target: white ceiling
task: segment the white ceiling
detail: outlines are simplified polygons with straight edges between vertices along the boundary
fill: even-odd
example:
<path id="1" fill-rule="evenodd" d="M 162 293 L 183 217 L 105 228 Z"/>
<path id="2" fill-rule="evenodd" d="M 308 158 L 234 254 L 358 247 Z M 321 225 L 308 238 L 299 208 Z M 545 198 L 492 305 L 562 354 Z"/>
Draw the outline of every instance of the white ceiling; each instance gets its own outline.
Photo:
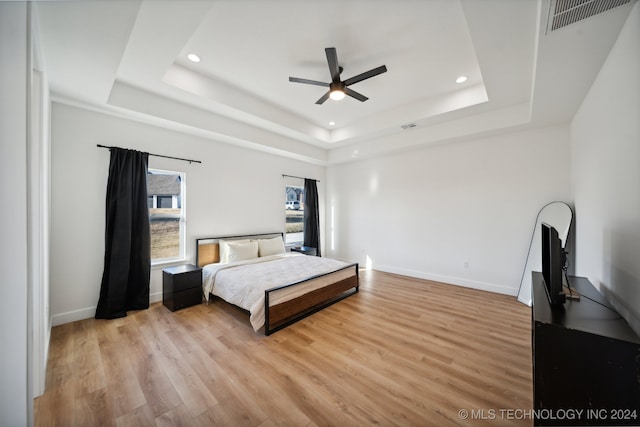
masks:
<path id="1" fill-rule="evenodd" d="M 148 120 L 207 137 L 325 164 L 427 143 L 442 142 L 522 126 L 561 123 L 570 120 L 594 79 L 628 15 L 631 6 L 621 6 L 546 35 L 549 0 L 172 0 L 112 1 L 50 1 L 37 3 L 39 42 L 55 100 L 82 105 L 141 120 Z M 288 82 L 288 76 L 330 82 L 324 48 L 335 46 L 345 79 L 384 64 L 389 71 L 351 86 L 370 99 L 363 103 L 350 97 L 318 105 L 314 102 L 327 91 L 324 87 Z M 203 60 L 196 64 L 186 60 L 187 53 L 197 53 Z M 454 82 L 460 74 L 469 77 L 464 84 Z M 416 123 L 415 127 L 404 131 L 401 125 Z"/>

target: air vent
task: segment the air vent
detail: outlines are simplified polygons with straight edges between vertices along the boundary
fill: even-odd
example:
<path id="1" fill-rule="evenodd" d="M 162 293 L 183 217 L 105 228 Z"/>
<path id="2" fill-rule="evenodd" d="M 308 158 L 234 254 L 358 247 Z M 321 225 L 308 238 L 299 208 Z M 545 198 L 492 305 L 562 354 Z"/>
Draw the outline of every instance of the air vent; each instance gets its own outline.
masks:
<path id="1" fill-rule="evenodd" d="M 628 4 L 636 0 L 551 0 L 549 4 L 549 11 L 547 27 L 547 34 L 553 31 L 603 12 L 607 11 L 616 7 Z"/>
<path id="2" fill-rule="evenodd" d="M 404 130 L 410 129 L 416 127 L 416 124 L 414 123 L 410 123 L 403 125 L 400 127 Z"/>

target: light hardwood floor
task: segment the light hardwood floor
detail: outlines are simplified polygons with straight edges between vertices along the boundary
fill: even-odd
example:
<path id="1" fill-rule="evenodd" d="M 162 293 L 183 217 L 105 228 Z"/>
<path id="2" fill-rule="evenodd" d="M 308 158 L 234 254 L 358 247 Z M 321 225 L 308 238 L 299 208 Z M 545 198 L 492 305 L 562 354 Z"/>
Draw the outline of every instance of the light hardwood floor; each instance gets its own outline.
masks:
<path id="1" fill-rule="evenodd" d="M 356 425 L 473 426 L 529 426 L 533 423 L 525 411 L 532 408 L 530 309 L 511 297 L 374 271 L 361 271 L 361 292 L 268 337 L 251 330 L 247 314 L 219 300 L 170 313 L 161 303 L 118 320 L 89 319 L 52 328 L 45 394 L 34 401 L 35 426 L 239 426 L 352 426 Z"/>

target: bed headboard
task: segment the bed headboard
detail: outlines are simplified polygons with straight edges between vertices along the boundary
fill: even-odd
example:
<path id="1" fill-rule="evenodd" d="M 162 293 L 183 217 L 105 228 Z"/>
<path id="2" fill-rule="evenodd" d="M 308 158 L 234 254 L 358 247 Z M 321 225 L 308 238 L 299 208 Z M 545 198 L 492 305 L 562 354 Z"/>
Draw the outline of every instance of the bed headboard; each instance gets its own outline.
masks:
<path id="1" fill-rule="evenodd" d="M 220 258 L 219 240 L 223 240 L 227 241 L 247 239 L 267 239 L 275 237 L 284 237 L 282 232 L 276 232 L 274 233 L 265 233 L 244 235 L 208 237 L 196 239 L 196 263 L 198 267 L 203 267 L 206 265 L 219 262 Z"/>

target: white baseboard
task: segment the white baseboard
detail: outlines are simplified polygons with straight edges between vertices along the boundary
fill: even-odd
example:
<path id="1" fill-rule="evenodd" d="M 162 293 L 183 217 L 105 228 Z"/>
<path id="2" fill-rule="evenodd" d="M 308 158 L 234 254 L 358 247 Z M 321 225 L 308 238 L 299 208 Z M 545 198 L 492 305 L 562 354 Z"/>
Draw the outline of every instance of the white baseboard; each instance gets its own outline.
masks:
<path id="1" fill-rule="evenodd" d="M 94 317 L 95 316 L 96 306 L 92 306 L 85 308 L 79 309 L 57 314 L 51 315 L 51 325 L 54 326 L 60 325 L 76 321 Z M 162 301 L 162 292 L 151 293 L 149 299 L 151 303 Z"/>
<path id="2" fill-rule="evenodd" d="M 490 283 L 449 276 L 435 274 L 383 265 L 374 265 L 373 269 L 385 272 L 434 281 L 470 288 L 496 293 L 508 295 L 516 297 L 518 289 L 511 288 L 506 286 Z"/>
<path id="3" fill-rule="evenodd" d="M 53 327 L 63 324 L 85 319 L 90 318 L 95 316 L 96 306 L 85 308 L 52 315 L 51 319 L 51 323 Z"/>
<path id="4" fill-rule="evenodd" d="M 497 293 L 513 296 L 517 296 L 518 290 L 504 286 L 490 283 L 449 276 L 434 274 L 425 272 L 382 265 L 374 265 L 373 269 L 385 272 L 434 281 L 470 288 Z M 96 306 L 89 307 L 57 314 L 51 316 L 51 325 L 55 326 L 76 321 L 94 317 L 95 316 Z M 150 303 L 162 301 L 162 292 L 150 293 Z"/>

